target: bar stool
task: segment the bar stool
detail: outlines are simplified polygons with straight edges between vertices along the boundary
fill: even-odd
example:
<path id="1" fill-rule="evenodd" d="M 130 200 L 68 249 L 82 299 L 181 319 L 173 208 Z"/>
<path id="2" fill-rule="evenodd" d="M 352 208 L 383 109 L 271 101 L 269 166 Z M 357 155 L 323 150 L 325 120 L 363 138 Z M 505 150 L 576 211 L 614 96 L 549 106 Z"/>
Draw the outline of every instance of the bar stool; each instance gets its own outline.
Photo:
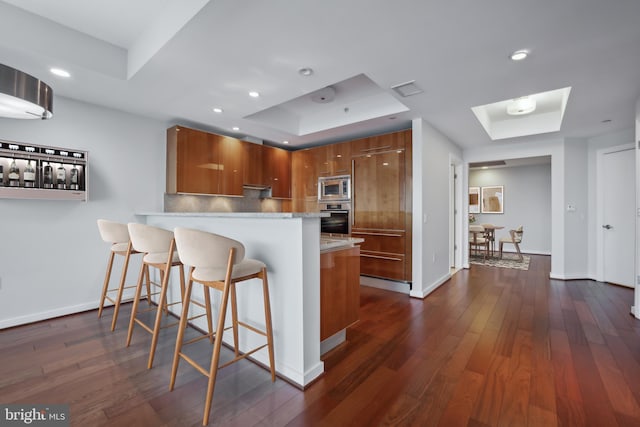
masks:
<path id="1" fill-rule="evenodd" d="M 152 339 L 148 363 L 148 369 L 152 368 L 160 330 L 166 328 L 177 325 L 179 322 L 161 326 L 163 310 L 168 315 L 168 307 L 182 302 L 178 301 L 168 304 L 166 299 L 171 267 L 178 266 L 180 271 L 180 281 L 181 301 L 185 290 L 184 273 L 184 268 L 175 249 L 175 242 L 172 232 L 164 229 L 143 224 L 129 223 L 128 229 L 132 245 L 135 250 L 144 254 L 136 289 L 129 326 L 126 346 L 130 345 L 134 328 L 136 323 L 152 335 Z M 141 293 L 144 271 L 149 277 L 149 267 L 153 267 L 159 270 L 160 276 L 160 284 L 151 280 L 151 284 L 160 288 L 157 308 L 153 307 L 138 312 L 138 303 Z M 149 327 L 144 321 L 138 318 L 139 314 L 156 310 L 153 327 Z M 158 291 L 149 295 L 158 295 Z"/>
<path id="2" fill-rule="evenodd" d="M 117 320 L 122 297 L 124 290 L 136 287 L 134 285 L 126 286 L 125 284 L 129 261 L 131 254 L 139 254 L 132 247 L 129 236 L 127 225 L 120 223 L 103 219 L 98 219 L 97 223 L 101 237 L 106 242 L 111 244 L 110 253 L 100 300 L 98 315 L 100 319 L 104 307 L 105 299 L 114 304 L 114 310 L 111 327 L 111 331 L 115 330 Z M 117 288 L 109 288 L 110 281 L 115 255 L 124 256 L 124 261 L 119 284 Z M 115 299 L 108 294 L 113 292 L 117 292 Z"/>
<path id="3" fill-rule="evenodd" d="M 212 233 L 179 227 L 174 230 L 176 243 L 181 261 L 185 264 L 191 266 L 184 296 L 183 310 L 178 331 L 170 382 L 170 391 L 174 388 L 180 358 L 184 359 L 202 373 L 209 378 L 205 402 L 203 425 L 208 424 L 216 378 L 217 370 L 243 359 L 264 347 L 268 347 L 269 362 L 272 382 L 275 381 L 274 351 L 266 265 L 260 261 L 245 258 L 245 248 L 240 242 Z M 188 313 L 193 282 L 201 283 L 207 291 L 212 288 L 222 292 L 211 363 L 208 371 L 182 352 L 184 333 L 187 323 L 186 314 Z M 236 297 L 236 284 L 253 278 L 262 279 L 263 298 L 266 330 L 261 330 L 238 320 Z M 267 343 L 241 354 L 239 350 L 238 331 L 239 325 L 266 338 Z M 218 367 L 223 334 L 226 329 L 233 329 L 234 347 L 235 357 L 230 361 Z M 229 297 L 231 297 L 232 326 L 225 328 L 224 325 Z"/>

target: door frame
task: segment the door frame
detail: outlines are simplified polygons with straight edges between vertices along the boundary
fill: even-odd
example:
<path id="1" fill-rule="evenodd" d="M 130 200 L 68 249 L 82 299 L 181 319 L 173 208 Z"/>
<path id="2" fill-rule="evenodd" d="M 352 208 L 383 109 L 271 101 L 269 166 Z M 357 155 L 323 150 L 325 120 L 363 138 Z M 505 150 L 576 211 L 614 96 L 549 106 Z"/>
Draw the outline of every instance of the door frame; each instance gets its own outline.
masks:
<path id="1" fill-rule="evenodd" d="M 463 192 L 463 183 L 466 178 L 462 176 L 464 170 L 462 160 L 455 156 L 450 155 L 449 178 L 449 195 L 450 193 L 449 214 L 449 256 L 450 264 L 457 270 L 463 268 L 463 241 L 462 237 L 464 233 L 462 231 L 466 226 L 463 221 L 464 215 Z"/>
<path id="2" fill-rule="evenodd" d="M 604 232 L 601 226 L 604 222 L 604 186 L 602 177 L 604 172 L 604 155 L 610 154 L 631 149 L 635 156 L 635 145 L 634 142 L 626 144 L 604 148 L 596 151 L 596 240 L 596 281 L 605 282 L 604 273 L 604 263 L 605 259 L 604 250 Z"/>

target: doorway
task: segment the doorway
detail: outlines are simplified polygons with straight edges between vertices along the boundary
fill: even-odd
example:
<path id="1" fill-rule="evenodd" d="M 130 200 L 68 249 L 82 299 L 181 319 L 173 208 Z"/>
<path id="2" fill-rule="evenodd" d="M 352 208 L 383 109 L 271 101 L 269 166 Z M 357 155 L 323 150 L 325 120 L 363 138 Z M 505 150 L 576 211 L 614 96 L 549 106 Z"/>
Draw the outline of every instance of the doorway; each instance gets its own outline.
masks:
<path id="1" fill-rule="evenodd" d="M 601 281 L 633 288 L 634 284 L 635 240 L 635 147 L 631 144 L 599 150 L 597 160 L 597 199 L 598 211 L 597 216 L 598 238 L 598 280 Z"/>

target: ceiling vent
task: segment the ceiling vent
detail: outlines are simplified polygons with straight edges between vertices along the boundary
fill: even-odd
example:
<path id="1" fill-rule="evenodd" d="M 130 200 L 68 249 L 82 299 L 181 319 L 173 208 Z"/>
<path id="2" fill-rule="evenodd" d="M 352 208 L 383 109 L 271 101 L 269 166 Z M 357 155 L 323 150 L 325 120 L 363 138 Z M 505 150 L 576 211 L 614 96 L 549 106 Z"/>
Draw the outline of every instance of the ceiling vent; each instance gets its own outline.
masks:
<path id="1" fill-rule="evenodd" d="M 397 93 L 402 97 L 406 97 L 418 94 L 424 92 L 422 89 L 415 84 L 415 80 L 407 82 L 390 87 Z"/>
<path id="2" fill-rule="evenodd" d="M 323 104 L 332 102 L 335 98 L 336 93 L 334 87 L 329 86 L 314 92 L 310 96 L 312 101 L 314 102 Z"/>

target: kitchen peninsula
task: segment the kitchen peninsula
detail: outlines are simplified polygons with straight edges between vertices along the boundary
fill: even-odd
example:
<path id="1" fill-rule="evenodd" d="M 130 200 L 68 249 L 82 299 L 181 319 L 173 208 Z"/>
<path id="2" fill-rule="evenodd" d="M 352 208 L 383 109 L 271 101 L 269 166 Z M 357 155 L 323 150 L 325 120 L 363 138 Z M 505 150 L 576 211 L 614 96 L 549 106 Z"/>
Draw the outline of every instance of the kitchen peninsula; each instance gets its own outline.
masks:
<path id="1" fill-rule="evenodd" d="M 137 213 L 141 220 L 147 224 L 171 230 L 178 226 L 203 230 L 224 235 L 242 242 L 245 246 L 247 257 L 261 260 L 267 264 L 275 347 L 276 372 L 303 388 L 324 372 L 324 365 L 321 360 L 320 301 L 320 252 L 347 249 L 362 241 L 333 239 L 320 241 L 320 217 L 328 215 L 321 213 L 203 213 L 165 212 L 161 213 Z M 250 283 L 237 287 L 239 316 L 248 323 L 263 326 L 264 321 L 261 299 L 261 287 Z M 245 330 L 240 337 L 240 350 L 256 345 L 258 338 Z M 178 277 L 173 275 L 168 298 L 174 301 L 179 299 Z M 263 349 L 253 355 L 258 362 L 266 364 L 268 360 L 267 351 Z M 225 334 L 225 342 L 232 340 L 232 334 Z M 206 329 L 203 319 L 196 326 Z"/>

